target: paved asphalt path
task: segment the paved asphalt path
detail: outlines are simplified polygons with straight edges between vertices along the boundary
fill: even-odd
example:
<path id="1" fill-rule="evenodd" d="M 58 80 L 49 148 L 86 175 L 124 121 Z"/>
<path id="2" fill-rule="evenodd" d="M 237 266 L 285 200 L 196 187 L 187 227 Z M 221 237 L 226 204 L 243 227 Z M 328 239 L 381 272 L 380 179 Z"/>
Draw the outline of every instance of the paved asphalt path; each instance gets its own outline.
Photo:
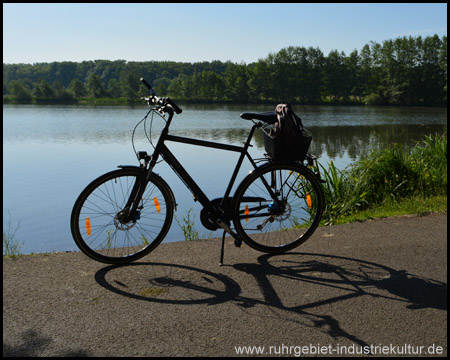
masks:
<path id="1" fill-rule="evenodd" d="M 151 254 L 130 266 L 111 266 L 98 263 L 79 253 L 65 253 L 31 256 L 3 260 L 3 356 L 251 356 L 263 355 L 282 356 L 314 355 L 341 356 L 347 354 L 410 356 L 418 352 L 423 356 L 447 356 L 447 212 L 419 217 L 400 217 L 321 228 L 302 246 L 287 254 L 274 256 L 259 253 L 247 247 L 235 248 L 230 240 L 226 244 L 224 266 L 218 266 L 220 241 L 208 240 L 162 244 Z"/>

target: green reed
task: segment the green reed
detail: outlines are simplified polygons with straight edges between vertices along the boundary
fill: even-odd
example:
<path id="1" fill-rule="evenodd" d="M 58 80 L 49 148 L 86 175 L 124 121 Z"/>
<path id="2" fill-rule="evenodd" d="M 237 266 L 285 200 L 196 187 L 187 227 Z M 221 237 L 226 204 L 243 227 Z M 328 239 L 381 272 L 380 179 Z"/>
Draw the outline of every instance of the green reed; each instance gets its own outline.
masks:
<path id="1" fill-rule="evenodd" d="M 343 170 L 337 169 L 331 160 L 327 168 L 319 163 L 318 167 L 327 183 L 323 186 L 326 202 L 326 206 L 323 218 L 326 224 L 333 224 L 338 217 L 349 215 L 361 210 L 367 209 L 388 200 L 396 201 L 415 196 L 426 198 L 434 196 L 447 194 L 447 134 L 436 134 L 427 136 L 422 140 L 417 142 L 410 150 L 395 144 L 382 150 L 375 150 L 365 158 L 358 161 Z"/>

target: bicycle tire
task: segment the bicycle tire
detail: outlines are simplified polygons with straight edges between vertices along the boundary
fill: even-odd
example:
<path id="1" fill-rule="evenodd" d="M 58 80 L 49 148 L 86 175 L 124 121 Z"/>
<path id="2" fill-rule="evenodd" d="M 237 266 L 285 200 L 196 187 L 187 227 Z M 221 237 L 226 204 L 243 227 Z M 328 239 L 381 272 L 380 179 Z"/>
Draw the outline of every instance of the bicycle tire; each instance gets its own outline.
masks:
<path id="1" fill-rule="evenodd" d="M 256 250 L 273 254 L 278 254 L 292 249 L 304 243 L 313 233 L 319 224 L 324 208 L 324 197 L 322 188 L 318 179 L 308 168 L 298 163 L 291 162 L 289 163 L 269 163 L 260 167 L 245 178 L 237 188 L 232 204 L 233 218 L 236 232 L 240 235 L 243 241 Z M 272 194 L 277 194 L 276 199 L 272 198 L 267 186 L 271 188 Z"/>
<path id="2" fill-rule="evenodd" d="M 167 234 L 172 222 L 175 203 L 172 191 L 162 178 L 152 173 L 140 203 L 142 207 L 134 220 L 124 224 L 118 220 L 118 214 L 124 207 L 135 182 L 144 170 L 137 167 L 129 167 L 107 173 L 92 181 L 80 194 L 74 205 L 71 216 L 71 231 L 76 244 L 85 255 L 97 261 L 110 264 L 125 264 L 136 260 L 148 254 L 158 246 Z"/>

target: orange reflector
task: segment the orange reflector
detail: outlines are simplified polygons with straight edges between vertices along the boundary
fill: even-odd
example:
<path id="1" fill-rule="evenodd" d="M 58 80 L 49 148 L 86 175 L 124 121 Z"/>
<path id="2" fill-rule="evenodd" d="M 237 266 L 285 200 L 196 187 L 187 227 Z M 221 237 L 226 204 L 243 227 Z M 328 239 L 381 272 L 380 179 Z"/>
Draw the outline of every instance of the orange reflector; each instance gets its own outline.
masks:
<path id="1" fill-rule="evenodd" d="M 247 204 L 245 207 L 244 213 L 246 216 L 249 215 L 249 209 Z M 246 222 L 249 222 L 249 218 L 247 217 L 245 218 Z"/>
<path id="2" fill-rule="evenodd" d="M 86 217 L 85 228 L 86 226 L 86 231 L 89 237 L 91 234 L 91 225 L 89 217 Z"/>
<path id="3" fill-rule="evenodd" d="M 157 211 L 159 214 L 161 210 L 159 202 L 157 198 L 155 196 L 154 198 L 154 203 Z"/>
<path id="4" fill-rule="evenodd" d="M 312 202 L 311 197 L 308 193 L 306 196 L 306 201 L 309 209 L 313 208 L 312 207 Z"/>

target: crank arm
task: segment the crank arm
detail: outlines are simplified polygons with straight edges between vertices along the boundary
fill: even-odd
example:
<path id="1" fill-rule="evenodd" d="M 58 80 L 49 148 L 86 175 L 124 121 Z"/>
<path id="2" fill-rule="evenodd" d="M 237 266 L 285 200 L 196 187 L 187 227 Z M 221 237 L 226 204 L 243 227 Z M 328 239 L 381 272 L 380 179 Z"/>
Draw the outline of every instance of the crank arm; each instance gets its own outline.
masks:
<path id="1" fill-rule="evenodd" d="M 235 240 L 234 242 L 236 247 L 241 247 L 242 243 L 242 240 L 239 235 L 234 232 L 223 220 L 218 220 L 217 223 L 223 230 L 232 236 Z"/>

